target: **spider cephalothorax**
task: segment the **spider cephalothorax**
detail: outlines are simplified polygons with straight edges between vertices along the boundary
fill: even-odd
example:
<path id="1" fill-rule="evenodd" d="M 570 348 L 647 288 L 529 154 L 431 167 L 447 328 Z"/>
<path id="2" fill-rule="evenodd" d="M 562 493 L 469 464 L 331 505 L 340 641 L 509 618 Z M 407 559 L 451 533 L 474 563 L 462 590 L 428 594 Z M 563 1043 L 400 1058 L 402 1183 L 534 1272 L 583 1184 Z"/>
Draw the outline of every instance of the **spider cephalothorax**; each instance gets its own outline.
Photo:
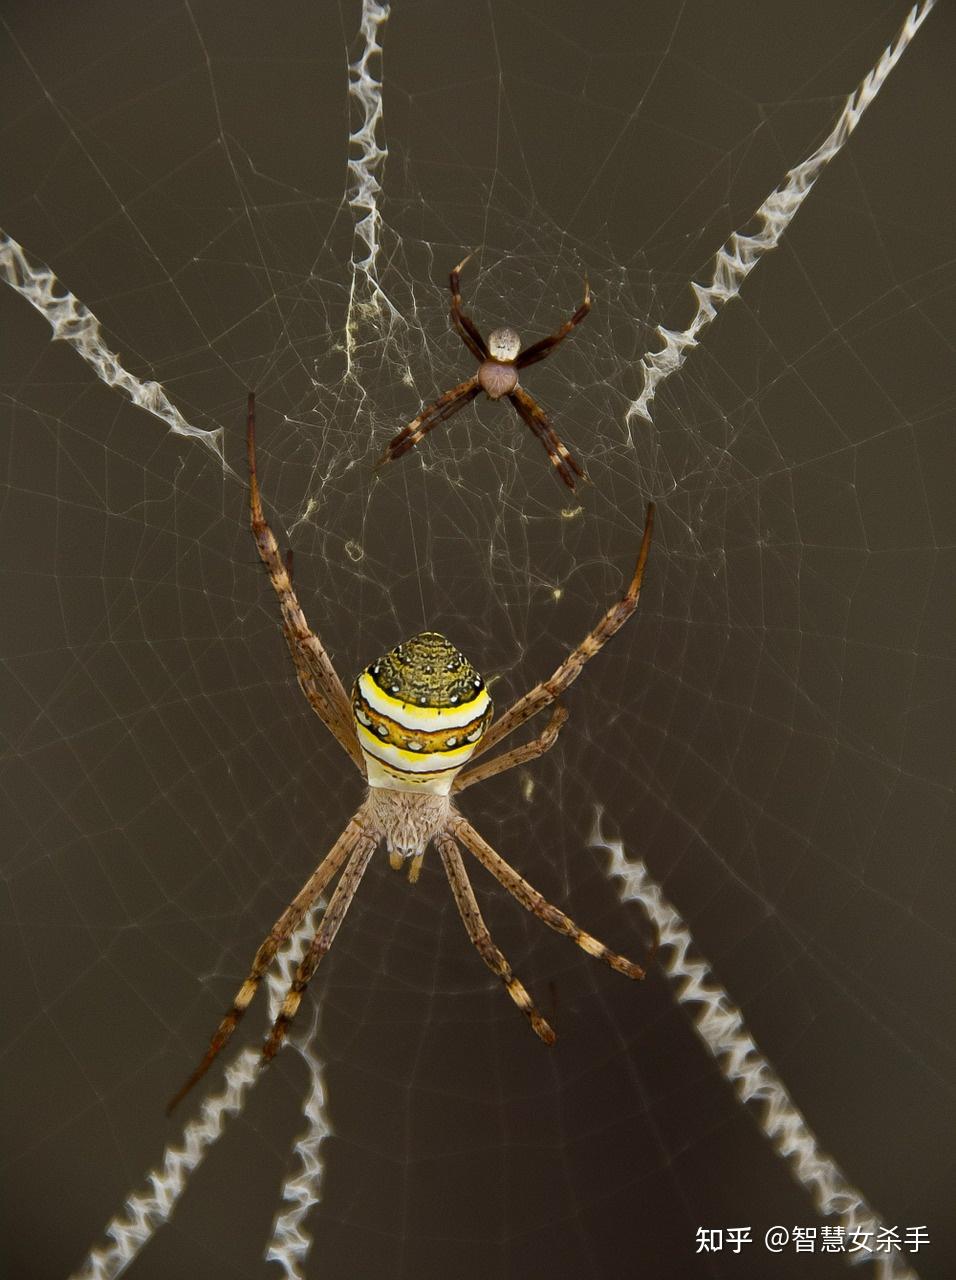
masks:
<path id="1" fill-rule="evenodd" d="M 583 300 L 570 319 L 552 334 L 522 349 L 520 336 L 515 329 L 507 326 L 497 328 L 490 333 L 486 342 L 477 326 L 463 311 L 460 290 L 460 274 L 467 258 L 450 272 L 450 288 L 452 297 L 451 320 L 462 341 L 479 363 L 478 373 L 439 397 L 391 440 L 381 459 L 382 463 L 397 459 L 414 447 L 433 428 L 445 422 L 483 391 L 493 401 L 507 398 L 524 423 L 540 441 L 565 484 L 573 490 L 585 473 L 557 435 L 548 417 L 534 399 L 519 384 L 519 371 L 547 357 L 587 315 L 592 304 L 587 281 Z"/>
<path id="2" fill-rule="evenodd" d="M 314 937 L 299 964 L 263 1049 L 263 1062 L 276 1054 L 316 967 L 331 946 L 374 852 L 384 842 L 393 868 L 408 866 L 409 881 L 416 881 L 428 845 L 437 848 L 466 931 L 477 950 L 541 1039 L 552 1044 L 555 1034 L 491 938 L 474 895 L 461 854 L 463 845 L 523 907 L 594 957 L 631 978 L 644 978 L 644 969 L 587 934 L 527 882 L 482 837 L 456 807 L 451 795 L 539 756 L 552 747 L 568 714 L 558 700 L 590 660 L 636 610 L 653 528 L 653 506 L 649 506 L 639 557 L 628 589 L 551 675 L 519 698 L 492 724 L 492 703 L 479 673 L 445 637 L 429 630 L 410 638 L 370 665 L 358 677 L 349 698 L 318 636 L 310 630 L 293 586 L 291 556 L 283 557 L 263 513 L 256 472 L 254 395 L 249 396 L 247 438 L 252 532 L 281 606 L 283 630 L 303 693 L 368 784 L 366 795 L 325 858 L 273 926 L 197 1068 L 169 1104 L 171 1109 L 205 1073 L 238 1025 L 279 949 L 298 928 L 317 900 L 338 877 Z M 537 737 L 479 764 L 468 763 L 550 706 L 551 719 Z"/>

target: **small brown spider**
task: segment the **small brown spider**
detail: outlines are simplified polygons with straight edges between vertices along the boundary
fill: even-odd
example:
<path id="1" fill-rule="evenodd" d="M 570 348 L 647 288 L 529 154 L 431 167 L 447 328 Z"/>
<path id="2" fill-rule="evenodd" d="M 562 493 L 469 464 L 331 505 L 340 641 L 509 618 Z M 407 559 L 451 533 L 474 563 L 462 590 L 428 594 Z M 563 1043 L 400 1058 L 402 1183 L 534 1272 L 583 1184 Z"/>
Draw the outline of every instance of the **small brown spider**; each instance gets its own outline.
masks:
<path id="1" fill-rule="evenodd" d="M 467 659 L 441 634 L 431 631 L 415 635 L 366 667 L 348 695 L 318 635 L 310 629 L 293 586 L 291 553 L 283 557 L 263 512 L 256 467 L 254 394 L 248 396 L 247 449 L 252 533 L 280 604 L 282 627 L 303 693 L 367 784 L 366 796 L 330 850 L 262 942 L 246 978 L 217 1029 L 201 1062 L 169 1104 L 170 1111 L 204 1075 L 239 1024 L 277 953 L 324 891 L 339 877 L 313 939 L 299 965 L 263 1048 L 262 1061 L 267 1063 L 280 1048 L 308 984 L 334 940 L 375 849 L 385 843 L 393 869 L 407 866 L 409 882 L 417 881 L 428 844 L 435 843 L 469 939 L 543 1042 L 552 1044 L 556 1035 L 492 939 L 477 904 L 460 851 L 459 841 L 523 907 L 592 956 L 634 980 L 646 976 L 643 966 L 612 951 L 549 902 L 486 842 L 455 805 L 451 795 L 541 756 L 552 747 L 568 714 L 559 699 L 585 666 L 636 611 L 653 531 L 654 506 L 649 505 L 637 563 L 626 591 L 549 676 L 516 700 L 496 720 L 484 680 Z M 465 765 L 551 706 L 551 721 L 532 739 L 478 764 Z"/>
<path id="2" fill-rule="evenodd" d="M 477 373 L 440 397 L 391 440 L 378 465 L 397 459 L 412 448 L 432 429 L 449 419 L 482 391 L 493 401 L 507 397 L 520 417 L 542 444 L 561 478 L 572 491 L 576 488 L 576 478 L 585 478 L 584 471 L 556 434 L 548 417 L 532 397 L 519 385 L 517 372 L 543 359 L 587 316 L 591 306 L 590 290 L 586 279 L 583 301 L 569 320 L 553 333 L 522 350 L 520 335 L 511 327 L 495 328 L 486 342 L 476 325 L 461 309 L 460 274 L 470 255 L 451 271 L 449 281 L 452 298 L 451 321 L 466 347 L 480 363 Z"/>

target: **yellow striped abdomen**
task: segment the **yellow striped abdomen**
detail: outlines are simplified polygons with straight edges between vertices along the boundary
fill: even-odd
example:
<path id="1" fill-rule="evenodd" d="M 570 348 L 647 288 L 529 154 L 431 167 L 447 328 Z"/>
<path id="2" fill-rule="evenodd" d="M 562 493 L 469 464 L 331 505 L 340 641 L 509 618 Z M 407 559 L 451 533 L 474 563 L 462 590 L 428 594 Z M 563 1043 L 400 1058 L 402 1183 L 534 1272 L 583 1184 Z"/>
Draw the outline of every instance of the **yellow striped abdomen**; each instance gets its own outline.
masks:
<path id="1" fill-rule="evenodd" d="M 366 760 L 369 786 L 397 790 L 422 791 L 448 795 L 455 776 L 473 753 L 492 716 L 493 707 L 481 676 L 461 653 L 439 632 L 423 632 L 404 642 L 372 664 L 356 680 L 352 693 L 352 708 L 361 747 Z"/>

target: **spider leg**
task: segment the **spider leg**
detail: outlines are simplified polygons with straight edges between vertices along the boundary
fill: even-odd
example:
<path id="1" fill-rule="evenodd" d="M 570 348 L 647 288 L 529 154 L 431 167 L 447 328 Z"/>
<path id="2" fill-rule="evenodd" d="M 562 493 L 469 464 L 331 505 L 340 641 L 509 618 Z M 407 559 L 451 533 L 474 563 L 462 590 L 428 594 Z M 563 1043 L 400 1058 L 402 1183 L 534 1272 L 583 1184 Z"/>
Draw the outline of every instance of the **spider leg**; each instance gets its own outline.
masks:
<path id="1" fill-rule="evenodd" d="M 548 901 L 499 855 L 460 814 L 453 819 L 452 828 L 455 834 L 476 857 L 522 906 L 554 930 L 570 938 L 589 955 L 603 961 L 617 971 L 633 979 L 643 979 L 646 971 L 642 966 L 614 952 L 583 930 L 569 917 Z M 656 942 L 651 954 L 656 950 Z"/>
<path id="2" fill-rule="evenodd" d="M 257 473 L 255 429 L 255 392 L 250 392 L 248 397 L 247 448 L 251 526 L 259 556 L 268 572 L 281 607 L 283 631 L 295 664 L 300 685 L 318 715 L 364 776 L 365 770 L 364 760 L 352 722 L 351 705 L 334 667 L 319 638 L 310 630 L 292 583 L 291 569 L 292 565 L 291 552 L 283 559 L 274 535 L 264 516 Z"/>
<path id="3" fill-rule="evenodd" d="M 649 502 L 642 541 L 632 579 L 623 597 L 610 607 L 595 627 L 555 670 L 550 677 L 537 685 L 515 701 L 490 727 L 478 744 L 471 760 L 489 749 L 559 697 L 574 682 L 584 666 L 624 624 L 638 607 L 642 582 L 653 533 L 655 506 Z"/>
<path id="4" fill-rule="evenodd" d="M 537 758 L 549 750 L 554 744 L 568 716 L 568 710 L 561 704 L 557 702 L 550 720 L 538 737 L 491 760 L 468 769 L 457 776 L 451 789 L 455 793 L 507 770 L 526 763 Z"/>
<path id="5" fill-rule="evenodd" d="M 514 974 L 505 956 L 493 942 L 482 916 L 457 845 L 451 835 L 443 833 L 435 838 L 457 906 L 469 937 L 489 969 L 501 979 L 513 1001 L 529 1020 L 534 1031 L 547 1044 L 553 1044 L 556 1038 L 554 1031 L 540 1013 L 525 988 Z"/>
<path id="6" fill-rule="evenodd" d="M 585 288 L 583 300 L 570 319 L 552 334 L 532 344 L 518 355 L 515 366 L 520 370 L 540 361 L 550 354 L 587 315 L 591 308 L 591 295 L 588 281 L 585 277 Z"/>
<path id="7" fill-rule="evenodd" d="M 508 398 L 521 418 L 542 444 L 563 481 L 573 491 L 576 486 L 576 478 L 585 478 L 585 473 L 557 435 L 548 417 L 533 398 L 518 385 Z"/>
<path id="8" fill-rule="evenodd" d="M 366 837 L 363 829 L 354 818 L 347 826 L 329 852 L 295 898 L 278 919 L 257 951 L 251 969 L 211 1040 L 209 1048 L 198 1066 L 167 1105 L 167 1115 L 171 1112 L 207 1071 L 232 1035 L 254 997 L 261 982 L 279 949 L 298 927 L 313 904 L 342 867 L 358 842 Z"/>
<path id="9" fill-rule="evenodd" d="M 373 838 L 366 836 L 353 844 L 349 858 L 338 884 L 327 905 L 318 929 L 308 950 L 299 963 L 278 1015 L 262 1050 L 263 1065 L 274 1057 L 285 1039 L 288 1027 L 298 1010 L 304 991 L 323 957 L 330 949 L 340 926 L 351 903 L 378 842 Z"/>
<path id="10" fill-rule="evenodd" d="M 487 347 L 480 331 L 475 324 L 462 310 L 462 300 L 460 290 L 460 272 L 473 255 L 469 255 L 450 271 L 449 286 L 452 297 L 451 317 L 452 323 L 463 342 L 480 364 L 489 358 Z"/>
<path id="11" fill-rule="evenodd" d="M 324 720 L 325 718 L 320 708 L 326 708 L 327 704 L 323 697 L 321 680 L 317 680 L 315 668 L 308 650 L 301 645 L 295 631 L 283 622 L 283 632 L 294 663 L 299 687 L 316 712 Z M 291 583 L 293 579 L 293 552 L 290 547 L 285 554 L 285 567 Z M 349 754 L 362 774 L 366 776 L 366 767 L 364 757 L 358 756 L 349 748 Z"/>
<path id="12" fill-rule="evenodd" d="M 377 466 L 396 460 L 415 446 L 432 429 L 446 421 L 475 398 L 480 391 L 477 374 L 444 394 L 436 401 L 426 408 L 390 441 Z"/>

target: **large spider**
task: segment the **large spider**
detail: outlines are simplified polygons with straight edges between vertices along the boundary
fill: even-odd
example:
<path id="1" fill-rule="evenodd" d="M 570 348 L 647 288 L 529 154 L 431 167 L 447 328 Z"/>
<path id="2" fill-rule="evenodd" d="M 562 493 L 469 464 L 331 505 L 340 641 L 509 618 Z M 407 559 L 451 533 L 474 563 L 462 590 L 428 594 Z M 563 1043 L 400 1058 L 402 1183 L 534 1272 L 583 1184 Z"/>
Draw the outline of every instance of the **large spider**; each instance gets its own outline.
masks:
<path id="1" fill-rule="evenodd" d="M 252 533 L 280 603 L 284 632 L 304 695 L 369 785 L 365 798 L 322 862 L 271 929 L 200 1064 L 168 1105 L 170 1111 L 207 1071 L 238 1025 L 274 957 L 333 879 L 340 875 L 309 949 L 301 960 L 261 1054 L 265 1064 L 278 1052 L 308 984 L 335 937 L 375 849 L 384 841 L 394 870 L 407 863 L 410 883 L 417 880 L 428 843 L 436 843 L 467 934 L 543 1042 L 552 1044 L 556 1036 L 492 940 L 482 917 L 459 850 L 459 840 L 526 910 L 591 954 L 632 979 L 644 978 L 645 968 L 605 947 L 541 895 L 489 845 L 457 809 L 450 795 L 540 756 L 553 745 L 568 713 L 557 699 L 637 607 L 652 535 L 654 507 L 649 505 L 636 567 L 626 593 L 550 676 L 515 701 L 496 721 L 483 679 L 463 655 L 440 633 L 423 631 L 368 666 L 357 678 L 349 698 L 318 636 L 310 630 L 293 588 L 291 554 L 283 558 L 263 512 L 256 470 L 255 397 L 249 393 L 247 443 Z M 496 745 L 540 711 L 554 705 L 550 721 L 535 739 L 461 772 L 468 760 Z"/>
<path id="2" fill-rule="evenodd" d="M 452 298 L 451 321 L 464 344 L 480 363 L 476 374 L 445 393 L 423 411 L 390 441 L 379 464 L 397 459 L 416 445 L 433 428 L 445 422 L 483 391 L 494 402 L 506 396 L 524 422 L 542 444 L 561 478 L 572 491 L 578 479 L 586 474 L 557 435 L 548 417 L 533 398 L 519 385 L 517 372 L 547 357 L 587 315 L 591 306 L 590 290 L 586 280 L 583 300 L 570 319 L 552 334 L 521 350 L 520 335 L 512 327 L 499 327 L 490 332 L 487 343 L 473 321 L 463 312 L 460 290 L 460 272 L 469 260 L 470 254 L 450 272 L 449 283 Z"/>

